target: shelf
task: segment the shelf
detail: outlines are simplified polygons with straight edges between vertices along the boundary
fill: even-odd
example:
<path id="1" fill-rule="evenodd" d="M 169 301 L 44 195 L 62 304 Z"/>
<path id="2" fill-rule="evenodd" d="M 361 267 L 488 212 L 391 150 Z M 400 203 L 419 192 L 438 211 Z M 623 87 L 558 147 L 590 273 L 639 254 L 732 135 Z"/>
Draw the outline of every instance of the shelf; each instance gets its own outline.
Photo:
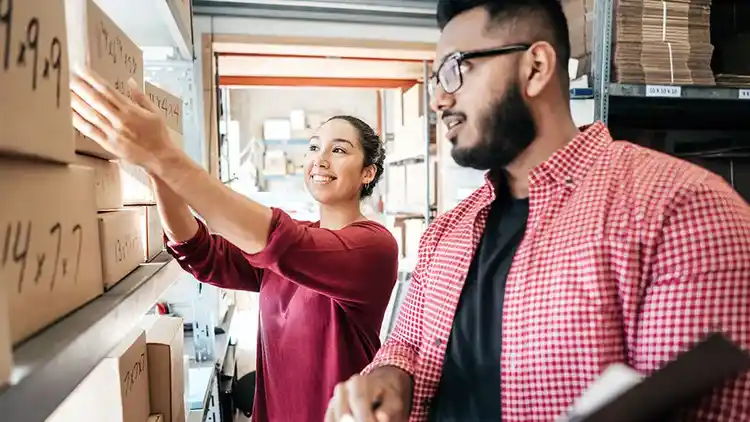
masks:
<path id="1" fill-rule="evenodd" d="M 680 86 L 658 85 L 623 84 L 613 83 L 609 87 L 609 95 L 616 97 L 641 97 L 646 98 L 679 99 L 714 100 L 746 100 L 750 101 L 750 89 L 743 89 L 713 86 L 709 87 L 699 86 Z"/>
<path id="2" fill-rule="evenodd" d="M 3 422 L 44 422 L 87 375 L 138 323 L 182 273 L 177 262 L 163 252 L 151 262 L 140 266 L 108 292 L 32 338 L 14 351 L 14 363 L 11 386 L 0 392 L 0 406 L 3 416 Z"/>
<path id="3" fill-rule="evenodd" d="M 608 123 L 611 128 L 635 128 L 651 130 L 694 130 L 705 131 L 710 130 L 743 131 L 750 130 L 750 120 L 736 117 L 750 114 L 750 90 L 724 87 L 678 86 L 672 87 L 664 86 L 621 84 L 611 84 L 609 88 L 610 97 L 608 116 Z"/>
<path id="4" fill-rule="evenodd" d="M 192 25 L 189 20 L 189 4 L 181 0 L 97 0 L 97 3 L 134 42 L 141 48 L 151 47 L 166 48 L 172 48 L 177 52 L 180 59 L 192 62 L 193 58 Z M 188 7 L 187 11 L 181 9 Z"/>
<path id="5" fill-rule="evenodd" d="M 409 163 L 417 163 L 424 162 L 426 154 L 423 150 L 421 151 L 415 151 L 404 153 L 400 153 L 386 154 L 385 162 L 390 165 L 401 165 Z M 437 152 L 437 148 L 436 144 L 430 144 L 430 156 L 432 157 L 436 156 Z"/>
<path id="6" fill-rule="evenodd" d="M 219 325 L 224 330 L 225 334 L 217 334 L 215 337 L 215 355 L 212 361 L 198 362 L 194 360 L 194 344 L 192 335 L 188 333 L 185 337 L 184 350 L 185 355 L 190 356 L 189 371 L 186 377 L 189 393 L 186 398 L 186 401 L 190 412 L 195 411 L 205 411 L 208 406 L 208 399 L 210 395 L 210 391 L 218 371 L 221 371 L 230 345 L 232 325 L 236 311 L 236 305 L 234 304 L 228 308 L 224 321 Z M 210 374 L 208 379 L 203 378 L 206 374 Z"/>

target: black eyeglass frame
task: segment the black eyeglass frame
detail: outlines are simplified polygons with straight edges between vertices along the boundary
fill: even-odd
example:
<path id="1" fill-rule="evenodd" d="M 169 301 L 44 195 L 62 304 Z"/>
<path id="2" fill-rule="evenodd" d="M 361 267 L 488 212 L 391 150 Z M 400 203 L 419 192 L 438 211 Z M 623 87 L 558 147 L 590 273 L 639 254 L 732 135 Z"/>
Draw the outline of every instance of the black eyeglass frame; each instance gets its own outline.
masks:
<path id="1" fill-rule="evenodd" d="M 452 94 L 459 90 L 463 85 L 463 73 L 460 68 L 463 61 L 474 59 L 505 55 L 528 50 L 532 44 L 514 44 L 507 46 L 485 49 L 462 52 L 454 52 L 445 57 L 438 68 L 430 77 L 428 85 L 429 94 L 433 96 L 438 85 L 442 86 L 443 90 L 448 94 Z M 455 61 L 457 69 L 458 83 L 456 88 L 452 90 L 447 90 L 442 84 L 439 78 L 439 75 L 445 65 L 451 61 Z"/>

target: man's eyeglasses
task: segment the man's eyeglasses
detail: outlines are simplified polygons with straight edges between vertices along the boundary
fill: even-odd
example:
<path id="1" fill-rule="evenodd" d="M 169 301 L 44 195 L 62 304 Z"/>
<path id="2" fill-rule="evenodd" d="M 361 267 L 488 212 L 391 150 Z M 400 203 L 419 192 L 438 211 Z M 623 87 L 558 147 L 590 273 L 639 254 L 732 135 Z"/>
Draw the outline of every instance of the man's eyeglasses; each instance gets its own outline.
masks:
<path id="1" fill-rule="evenodd" d="M 434 96 L 439 85 L 446 93 L 451 94 L 460 89 L 463 83 L 462 64 L 465 60 L 503 55 L 528 50 L 531 46 L 527 44 L 517 44 L 503 47 L 465 52 L 456 52 L 451 54 L 446 57 L 435 72 L 430 78 L 428 85 L 428 89 L 430 96 Z"/>

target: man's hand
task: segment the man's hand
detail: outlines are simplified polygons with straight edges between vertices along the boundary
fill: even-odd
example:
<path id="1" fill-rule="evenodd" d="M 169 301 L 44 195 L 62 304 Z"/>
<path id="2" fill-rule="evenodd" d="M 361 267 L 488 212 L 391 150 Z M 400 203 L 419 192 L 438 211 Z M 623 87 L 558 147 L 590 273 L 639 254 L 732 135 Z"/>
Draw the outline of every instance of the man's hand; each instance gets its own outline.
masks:
<path id="1" fill-rule="evenodd" d="M 151 174 L 158 174 L 158 170 L 167 165 L 163 161 L 170 157 L 178 156 L 181 151 L 170 139 L 164 119 L 153 104 L 132 80 L 128 82 L 133 101 L 113 88 L 99 76 L 87 69 L 83 69 L 71 75 L 71 91 L 74 125 L 81 133 L 94 140 L 109 152 L 131 163 L 142 167 Z"/>
<path id="2" fill-rule="evenodd" d="M 326 415 L 325 422 L 406 422 L 409 416 L 412 397 L 412 377 L 400 368 L 386 366 L 374 370 L 371 374 L 363 376 L 357 375 L 352 376 L 349 380 L 336 386 L 333 397 L 330 402 Z"/>

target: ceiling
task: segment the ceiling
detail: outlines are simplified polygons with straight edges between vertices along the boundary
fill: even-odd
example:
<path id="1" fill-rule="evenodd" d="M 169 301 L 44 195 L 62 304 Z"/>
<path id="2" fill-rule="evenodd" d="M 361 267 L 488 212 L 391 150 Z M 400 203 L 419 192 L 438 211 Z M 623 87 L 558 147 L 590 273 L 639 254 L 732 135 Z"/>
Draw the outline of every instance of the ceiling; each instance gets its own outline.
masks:
<path id="1" fill-rule="evenodd" d="M 193 0 L 193 10 L 196 15 L 276 18 L 281 19 L 294 19 L 381 24 L 435 27 L 435 13 L 437 0 Z"/>

